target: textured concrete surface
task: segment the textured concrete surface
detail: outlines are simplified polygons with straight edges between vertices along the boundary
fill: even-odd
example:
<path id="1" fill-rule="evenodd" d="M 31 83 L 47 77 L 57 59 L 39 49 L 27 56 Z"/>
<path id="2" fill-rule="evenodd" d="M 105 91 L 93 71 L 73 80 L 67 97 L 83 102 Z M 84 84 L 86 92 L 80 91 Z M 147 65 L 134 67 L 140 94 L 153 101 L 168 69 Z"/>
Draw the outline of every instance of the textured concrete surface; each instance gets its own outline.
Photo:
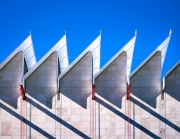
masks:
<path id="1" fill-rule="evenodd" d="M 23 83 L 24 64 L 23 53 L 19 52 L 5 67 L 0 70 L 0 138 L 5 139 L 9 139 L 30 138 L 34 139 L 55 138 L 69 139 L 84 138 L 95 138 L 108 139 L 112 138 L 119 139 L 123 138 L 144 139 L 156 138 L 171 139 L 176 139 L 180 138 L 180 122 L 179 118 L 180 110 L 180 96 L 179 92 L 180 86 L 180 64 L 165 78 L 165 88 L 164 99 L 161 95 L 161 52 L 158 52 L 146 63 L 142 67 L 130 80 L 131 86 L 132 87 L 130 100 L 126 100 L 126 90 L 127 86 L 126 79 L 126 68 L 125 70 L 127 56 L 125 51 L 115 59 L 95 80 L 95 100 L 92 100 L 92 65 L 92 53 L 88 52 L 81 60 L 77 62 L 61 80 L 57 81 L 58 77 L 58 62 L 57 53 L 55 52 L 40 65 L 37 69 L 25 82 L 26 100 L 22 100 L 19 88 L 19 84 Z M 60 99 L 57 98 L 57 92 L 58 82 L 60 86 Z"/>
<path id="2" fill-rule="evenodd" d="M 127 56 L 126 52 L 124 52 L 114 60 L 103 72 L 103 73 L 98 76 L 95 80 L 95 92 L 97 93 L 104 98 L 113 104 L 120 108 L 121 108 L 122 102 L 121 103 L 122 98 L 126 93 L 127 88 L 127 84 L 126 77 L 127 77 L 126 72 L 126 64 Z"/>
<path id="3" fill-rule="evenodd" d="M 47 114 L 48 112 L 53 115 L 56 115 L 56 100 L 57 88 L 58 68 L 58 63 L 57 52 L 54 52 L 50 57 L 43 62 L 43 64 L 38 67 L 36 71 L 29 76 L 25 82 L 26 86 L 26 93 L 28 93 L 27 100 L 27 118 L 32 124 L 36 125 L 41 129 L 48 133 L 49 134 L 53 137 L 56 137 L 56 121 L 53 116 Z M 35 129 L 30 126 L 27 127 L 28 132 L 27 134 L 29 138 L 43 138 L 43 136 L 38 132 L 40 131 Z M 48 137 L 50 136 L 45 136 Z"/>
<path id="4" fill-rule="evenodd" d="M 126 63 L 127 58 L 127 54 L 128 53 L 124 52 L 118 56 L 95 80 L 95 86 L 96 98 L 95 97 L 96 104 L 96 138 L 124 138 L 125 136 L 125 129 L 126 125 L 125 121 L 120 118 L 119 114 L 114 114 L 114 108 L 117 108 L 119 112 L 125 115 L 125 105 L 122 104 L 125 103 L 125 98 L 127 87 Z M 112 106 L 112 109 L 111 107 L 109 108 L 108 106 Z"/>
<path id="5" fill-rule="evenodd" d="M 92 54 L 93 53 L 89 52 L 71 69 L 60 81 L 60 99 L 61 103 L 60 107 L 61 111 L 61 119 L 65 121 L 84 134 L 82 137 L 90 137 L 91 135 L 91 106 L 90 108 L 91 102 L 92 82 Z M 77 132 L 73 130 L 70 130 L 70 126 L 66 127 L 64 125 L 60 125 L 61 131 L 60 133 L 61 137 L 74 138 L 78 138 L 77 136 Z"/>
<path id="6" fill-rule="evenodd" d="M 39 101 L 46 106 L 50 108 L 52 108 L 52 99 L 57 93 L 57 87 L 58 69 L 58 65 L 57 60 L 58 60 L 56 51 L 43 63 L 43 64 L 39 66 L 37 70 L 28 77 L 25 82 L 26 88 L 26 92 L 35 99 Z"/>
<path id="7" fill-rule="evenodd" d="M 15 108 L 17 108 L 17 100 L 20 95 L 19 89 L 19 85 L 22 84 L 23 74 L 23 53 L 20 52 L 10 61 L 9 62 L 0 72 L 0 87 L 1 94 L 0 92 L 1 99 L 10 105 Z"/>
<path id="8" fill-rule="evenodd" d="M 159 115 L 159 107 L 157 107 L 157 103 L 160 103 L 161 85 L 161 52 L 158 52 L 150 58 L 147 63 L 146 63 L 141 67 L 139 71 L 136 72 L 130 80 L 131 86 L 131 90 L 132 94 L 131 97 L 131 101 L 132 119 L 141 125 L 146 129 L 149 130 L 158 137 L 160 134 L 160 119 L 159 119 L 152 114 L 148 113 L 152 111 Z M 148 132 L 143 132 L 134 126 L 131 130 L 134 138 L 149 138 Z"/>
<path id="9" fill-rule="evenodd" d="M 175 125 L 178 125 L 176 126 L 180 127 L 180 120 L 179 116 L 180 112 L 180 65 L 178 65 L 165 79 L 165 87 L 164 102 L 163 106 L 164 108 L 166 119 Z M 180 136 L 180 131 L 178 127 L 177 130 L 173 130 L 175 129 L 171 126 L 167 125 L 165 129 L 164 127 L 164 132 L 167 138 L 179 138 Z"/>
<path id="10" fill-rule="evenodd" d="M 0 70 L 0 99 L 1 97 L 0 104 L 0 138 L 4 139 L 9 138 L 20 138 L 21 135 L 24 136 L 26 135 L 21 133 L 21 127 L 24 127 L 25 130 L 25 124 L 24 124 L 20 122 L 20 119 L 18 119 L 14 116 L 13 115 L 12 111 L 8 111 L 8 109 L 12 109 L 18 115 L 26 116 L 25 113 L 26 113 L 26 109 L 22 110 L 22 106 L 26 103 L 22 101 L 21 95 L 19 89 L 19 85 L 22 84 L 23 74 L 23 66 L 24 62 L 23 57 L 23 53 L 21 52 L 19 52 L 16 56 L 11 59 L 5 67 Z"/>
<path id="11" fill-rule="evenodd" d="M 141 69 L 135 73 L 135 75 L 130 79 L 131 87 L 132 94 L 139 98 L 146 103 L 155 108 L 156 106 L 156 99 L 161 93 L 161 52 L 157 52 L 154 56 L 152 56 L 147 63 L 145 63 Z"/>

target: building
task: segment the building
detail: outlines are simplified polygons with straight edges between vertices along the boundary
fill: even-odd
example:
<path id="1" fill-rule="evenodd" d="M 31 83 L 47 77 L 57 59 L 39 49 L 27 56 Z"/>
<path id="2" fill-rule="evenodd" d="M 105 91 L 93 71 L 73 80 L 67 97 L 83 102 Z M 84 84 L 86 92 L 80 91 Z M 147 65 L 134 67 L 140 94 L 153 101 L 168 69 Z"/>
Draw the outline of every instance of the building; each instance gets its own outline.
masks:
<path id="1" fill-rule="evenodd" d="M 161 73 L 167 49 L 171 36 L 171 30 L 168 36 L 131 74 L 130 72 L 137 33 L 132 37 L 128 43 L 124 46 L 100 69 L 100 56 L 101 34 L 69 65 L 68 58 L 66 38 L 66 33 L 37 63 L 35 56 L 32 42 L 31 33 L 0 65 L 0 117 L 0 136 L 2 139 L 13 138 L 13 139 L 26 138 L 38 139 L 45 138 L 94 138 L 99 138 L 106 139 L 115 138 L 119 139 L 162 138 L 180 138 L 180 121 L 179 117 L 180 111 L 180 95 L 179 91 L 180 87 L 180 62 L 177 63 L 165 76 L 161 82 Z"/>

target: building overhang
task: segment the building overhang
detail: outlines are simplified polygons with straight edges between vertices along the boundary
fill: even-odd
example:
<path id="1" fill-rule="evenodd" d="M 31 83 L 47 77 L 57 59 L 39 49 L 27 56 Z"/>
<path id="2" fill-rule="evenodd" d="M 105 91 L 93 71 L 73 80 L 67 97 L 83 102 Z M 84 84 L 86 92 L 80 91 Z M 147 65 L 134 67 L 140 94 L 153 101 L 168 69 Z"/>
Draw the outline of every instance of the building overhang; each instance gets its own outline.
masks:
<path id="1" fill-rule="evenodd" d="M 131 68 L 133 55 L 135 43 L 137 35 L 137 31 L 135 31 L 135 34 L 132 39 L 121 48 L 108 62 L 100 69 L 98 73 L 95 74 L 94 79 L 96 79 L 106 68 L 110 66 L 110 65 L 118 56 L 124 52 L 127 52 L 127 58 L 126 65 L 126 69 L 127 83 L 128 81 L 128 76 L 129 78 Z"/>
<path id="2" fill-rule="evenodd" d="M 75 65 L 84 55 L 90 51 L 91 53 L 92 51 L 93 59 L 93 75 L 99 71 L 100 67 L 100 52 L 101 36 L 101 32 L 100 35 L 86 48 L 73 62 L 67 67 L 63 73 L 59 75 L 58 80 L 58 81 L 65 76 L 70 69 L 75 66 Z"/>
<path id="3" fill-rule="evenodd" d="M 15 55 L 19 52 L 23 52 L 24 56 L 28 71 L 32 69 L 36 63 L 36 59 L 33 46 L 31 34 L 15 49 L 3 62 L 2 62 L 0 66 L 0 71 Z"/>
<path id="4" fill-rule="evenodd" d="M 164 61 L 166 54 L 166 53 L 171 36 L 172 32 L 171 29 L 168 36 L 153 52 L 138 66 L 132 73 L 131 72 L 130 78 L 136 74 L 138 70 L 139 71 L 142 67 L 143 65 L 149 61 L 149 59 L 159 51 L 161 51 L 161 69 L 162 69 Z"/>
<path id="5" fill-rule="evenodd" d="M 61 72 L 63 72 L 68 66 L 68 60 L 67 49 L 66 34 L 50 49 L 44 56 L 43 56 L 33 68 L 33 69 L 29 71 L 29 72 L 25 74 L 24 78 L 24 82 L 34 71 L 35 73 L 35 71 L 53 52 L 57 52 L 58 55 L 60 68 Z"/>

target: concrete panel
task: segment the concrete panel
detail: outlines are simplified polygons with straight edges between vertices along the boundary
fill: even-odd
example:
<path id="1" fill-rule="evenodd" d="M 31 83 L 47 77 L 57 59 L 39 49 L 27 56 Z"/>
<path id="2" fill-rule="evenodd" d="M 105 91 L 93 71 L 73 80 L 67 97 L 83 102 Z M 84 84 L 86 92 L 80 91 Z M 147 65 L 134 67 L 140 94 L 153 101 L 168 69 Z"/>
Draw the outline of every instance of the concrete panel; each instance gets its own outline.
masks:
<path id="1" fill-rule="evenodd" d="M 164 98 L 165 102 L 164 107 L 165 114 L 164 114 L 168 121 L 169 122 L 173 123 L 174 125 L 178 127 L 180 126 L 179 121 L 180 121 L 178 117 L 179 117 L 179 113 L 180 97 L 180 90 L 179 92 L 180 86 L 179 82 L 180 80 L 180 65 L 177 65 L 177 67 L 175 67 L 169 75 L 165 77 L 165 93 Z M 164 135 L 169 138 L 173 138 L 174 137 L 178 138 L 180 134 L 179 135 L 180 129 L 175 130 L 175 128 L 171 126 L 166 126 L 166 127 L 164 131 Z"/>
<path id="2" fill-rule="evenodd" d="M 60 80 L 60 102 L 61 102 L 60 106 L 62 111 L 61 116 L 62 120 L 66 121 L 69 124 L 75 128 L 73 130 L 69 127 L 65 126 L 62 124 L 60 125 L 61 131 L 60 133 L 61 137 L 74 138 L 90 138 L 91 136 L 91 112 L 92 106 L 91 108 L 92 102 L 91 98 L 92 88 L 92 54 L 93 53 L 89 52 L 87 54 L 83 56 L 81 60 L 76 63 L 74 67 L 72 67 L 68 73 Z"/>
<path id="3" fill-rule="evenodd" d="M 116 105 L 116 106 L 121 108 L 122 98 L 116 97 L 114 97 L 114 100 L 112 96 L 118 96 L 118 95 L 122 97 L 122 96 L 126 94 L 126 90 L 123 89 L 127 87 L 126 74 L 126 60 L 127 54 L 128 53 L 124 52 L 116 58 L 110 65 L 110 66 L 105 69 L 104 72 L 99 75 L 95 80 L 95 90 L 99 95 L 104 94 L 103 97 L 110 98 L 111 98 L 111 100 L 107 99 L 107 101 L 111 102 L 111 103 Z M 106 90 L 106 94 L 105 95 L 103 90 L 100 90 L 100 88 L 104 88 L 105 89 L 109 91 L 108 93 Z M 119 93 L 116 93 L 114 89 L 117 89 L 118 87 Z M 122 89 L 121 91 L 119 90 Z M 119 72 L 120 71 L 122 72 Z"/>
<path id="4" fill-rule="evenodd" d="M 21 52 L 19 52 L 16 56 L 7 63 L 7 65 L 0 70 L 0 78 L 1 94 L 1 99 L 5 102 L 7 103 L 8 100 L 9 105 L 17 109 L 17 99 L 20 95 L 20 90 L 14 92 L 14 88 L 19 88 L 19 85 L 22 84 L 23 68 L 23 53 Z M 12 95 L 17 95 L 17 97 L 13 97 L 12 99 Z M 9 96 L 4 96 L 7 95 Z M 12 103 L 13 102 L 15 103 Z M 15 105 L 12 105 L 13 104 Z"/>
<path id="5" fill-rule="evenodd" d="M 27 118 L 30 122 L 38 127 L 39 128 L 34 128 L 30 125 L 27 126 L 27 133 L 28 133 L 27 137 L 30 138 L 55 138 L 56 136 L 56 124 L 57 120 L 55 119 L 57 111 L 56 107 L 57 103 L 56 101 L 57 99 L 56 97 L 57 91 L 58 65 L 58 59 L 57 52 L 54 52 L 27 78 L 25 82 L 26 86 L 26 92 L 28 93 L 27 98 L 27 107 L 28 105 L 27 112 Z"/>
<path id="6" fill-rule="evenodd" d="M 57 81 L 58 75 L 57 71 L 58 67 L 57 60 L 57 52 L 54 52 L 49 58 L 45 60 L 43 64 L 39 66 L 36 71 L 29 76 L 29 78 L 27 78 L 25 82 L 26 86 L 26 92 L 31 96 L 35 97 L 35 98 L 46 106 L 50 108 L 52 108 L 52 102 L 46 101 L 47 97 L 52 101 L 52 98 L 56 95 L 57 91 Z M 53 88 L 54 90 L 55 91 L 50 93 L 48 92 L 42 92 L 42 87 L 45 91 L 46 90 L 49 88 Z M 42 99 L 45 101 L 41 102 L 41 97 L 36 97 L 41 94 L 42 96 L 43 94 L 45 99 Z M 36 88 L 36 93 L 35 90 L 31 90 L 31 88 Z M 51 70 L 48 69 L 50 66 Z M 52 75 L 54 77 L 52 78 Z M 51 80 L 48 79 L 50 78 Z"/>
<path id="7" fill-rule="evenodd" d="M 96 130 L 95 132 L 96 138 L 125 138 L 125 129 L 126 125 L 124 120 L 123 119 L 122 120 L 120 115 L 126 115 L 125 112 L 125 105 L 122 104 L 126 102 L 123 100 L 123 96 L 125 99 L 127 87 L 126 63 L 127 57 L 127 53 L 123 52 L 95 79 L 95 85 L 96 99 L 95 97 L 96 105 L 96 118 L 95 116 L 96 122 Z"/>
<path id="8" fill-rule="evenodd" d="M 149 105 L 155 108 L 156 106 L 156 99 L 161 93 L 161 57 L 161 52 L 157 52 L 152 58 L 150 58 L 148 62 L 143 65 L 140 70 L 136 72 L 130 80 L 131 85 L 131 89 L 132 93 L 133 94 L 140 99 Z M 149 89 L 151 88 L 151 92 L 145 90 L 140 88 L 144 88 Z M 158 93 L 157 91 L 158 89 Z"/>

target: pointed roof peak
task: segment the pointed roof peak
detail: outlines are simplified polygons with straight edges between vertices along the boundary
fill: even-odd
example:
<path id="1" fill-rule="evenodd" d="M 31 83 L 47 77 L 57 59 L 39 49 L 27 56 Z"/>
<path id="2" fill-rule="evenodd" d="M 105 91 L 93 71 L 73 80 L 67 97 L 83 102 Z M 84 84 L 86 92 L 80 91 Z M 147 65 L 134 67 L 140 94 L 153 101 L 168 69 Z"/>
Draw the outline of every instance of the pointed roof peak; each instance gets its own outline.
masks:
<path id="1" fill-rule="evenodd" d="M 169 34 L 169 36 L 172 35 L 172 29 L 170 29 Z"/>
<path id="2" fill-rule="evenodd" d="M 100 68 L 100 49 L 101 39 L 101 35 L 100 35 L 94 39 L 92 43 L 89 43 L 91 44 L 87 47 L 86 48 L 82 53 L 81 51 L 81 54 L 68 66 L 63 73 L 59 75 L 58 80 L 59 80 L 64 77 L 65 74 L 79 61 L 87 52 L 91 51 L 93 56 L 93 62 L 94 60 L 93 65 L 93 72 L 94 74 L 98 72 Z"/>
<path id="3" fill-rule="evenodd" d="M 36 64 L 36 60 L 34 50 L 32 41 L 31 34 L 15 49 L 1 64 L 0 69 L 1 69 L 20 51 L 24 53 L 24 57 L 27 65 L 28 70 L 29 70 Z"/>
<path id="4" fill-rule="evenodd" d="M 175 70 L 176 67 L 180 65 L 180 60 L 176 63 L 175 64 L 167 73 L 166 73 L 164 77 L 166 78 L 169 74 L 171 74 L 172 71 Z"/>
<path id="5" fill-rule="evenodd" d="M 59 63 L 61 71 L 62 73 L 68 66 L 68 58 L 67 49 L 66 36 L 64 35 L 49 51 L 44 55 L 32 69 L 33 70 L 31 70 L 27 73 L 25 74 L 24 78 L 25 80 L 40 66 L 53 52 L 57 52 L 58 53 Z"/>
<path id="6" fill-rule="evenodd" d="M 169 43 L 171 36 L 170 34 L 155 50 L 140 64 L 132 73 L 131 72 L 130 78 L 145 64 L 157 51 L 161 51 L 162 55 L 161 53 L 161 69 L 162 69 L 164 61 L 166 54 L 166 53 Z M 171 34 L 171 29 L 170 32 Z"/>
<path id="7" fill-rule="evenodd" d="M 127 81 L 130 73 L 132 61 L 134 49 L 136 39 L 136 35 L 132 37 L 119 51 L 105 64 L 99 71 L 99 72 L 96 73 L 94 79 L 96 79 L 109 65 L 120 55 L 125 51 L 127 52 L 127 58 L 128 56 L 126 68 Z"/>
<path id="8" fill-rule="evenodd" d="M 135 30 L 135 36 L 137 36 L 137 30 Z"/>
<path id="9" fill-rule="evenodd" d="M 172 32 L 171 28 L 169 34 L 166 38 L 156 49 L 160 51 L 163 49 L 164 49 L 165 46 L 166 48 L 169 43 L 171 36 Z"/>

